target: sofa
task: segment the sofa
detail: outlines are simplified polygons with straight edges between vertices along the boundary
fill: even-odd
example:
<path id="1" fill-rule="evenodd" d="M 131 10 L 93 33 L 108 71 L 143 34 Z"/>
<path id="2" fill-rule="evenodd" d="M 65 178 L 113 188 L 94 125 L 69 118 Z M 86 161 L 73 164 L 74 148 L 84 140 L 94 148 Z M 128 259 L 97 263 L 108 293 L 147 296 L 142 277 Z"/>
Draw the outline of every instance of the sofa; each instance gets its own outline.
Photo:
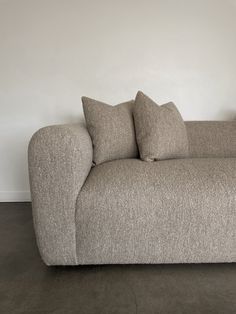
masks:
<path id="1" fill-rule="evenodd" d="M 34 134 L 29 145 L 29 170 L 34 224 L 37 242 L 42 259 L 48 265 L 120 264 L 151 263 L 205 263 L 236 262 L 236 134 L 235 121 L 191 121 L 185 122 L 189 144 L 189 158 L 168 159 L 150 163 L 134 158 L 112 160 L 93 166 L 93 146 L 90 135 L 86 127 L 78 124 L 49 126 L 41 129 Z"/>

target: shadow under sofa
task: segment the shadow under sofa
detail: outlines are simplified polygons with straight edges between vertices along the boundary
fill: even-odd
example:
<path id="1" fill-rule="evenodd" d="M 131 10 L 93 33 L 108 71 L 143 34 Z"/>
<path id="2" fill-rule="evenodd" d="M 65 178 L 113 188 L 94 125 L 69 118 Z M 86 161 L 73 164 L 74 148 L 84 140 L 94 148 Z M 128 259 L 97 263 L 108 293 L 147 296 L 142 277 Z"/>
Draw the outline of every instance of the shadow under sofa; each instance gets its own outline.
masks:
<path id="1" fill-rule="evenodd" d="M 185 121 L 188 136 L 190 153 L 189 158 L 164 160 L 155 162 L 144 162 L 138 159 L 123 159 L 111 161 L 92 167 L 93 149 L 90 136 L 86 128 L 80 125 L 58 125 L 42 128 L 34 134 L 29 145 L 29 168 L 34 224 L 38 246 L 43 260 L 47 265 L 117 264 L 154 263 L 205 263 L 236 262 L 236 134 L 235 121 Z"/>

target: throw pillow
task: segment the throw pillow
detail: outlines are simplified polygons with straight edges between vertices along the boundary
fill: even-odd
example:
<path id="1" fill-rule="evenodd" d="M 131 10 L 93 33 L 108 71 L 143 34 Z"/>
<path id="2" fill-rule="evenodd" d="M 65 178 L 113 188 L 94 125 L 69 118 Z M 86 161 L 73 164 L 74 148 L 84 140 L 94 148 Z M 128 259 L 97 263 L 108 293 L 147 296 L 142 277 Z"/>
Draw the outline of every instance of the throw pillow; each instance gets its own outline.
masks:
<path id="1" fill-rule="evenodd" d="M 151 99 L 143 93 L 139 91 L 136 96 L 134 108 L 133 112 L 135 125 L 136 137 L 141 159 L 145 161 L 151 161 L 176 158 L 183 158 L 188 157 L 188 139 L 185 124 L 177 108 L 172 102 L 159 106 Z"/>
<path id="2" fill-rule="evenodd" d="M 93 145 L 93 162 L 97 165 L 104 162 L 117 159 L 130 158 L 134 158 L 138 156 L 138 150 L 135 137 L 134 125 L 132 112 L 134 101 L 130 101 L 114 106 L 86 97 L 82 97 L 83 108 L 88 131 L 91 137 Z"/>

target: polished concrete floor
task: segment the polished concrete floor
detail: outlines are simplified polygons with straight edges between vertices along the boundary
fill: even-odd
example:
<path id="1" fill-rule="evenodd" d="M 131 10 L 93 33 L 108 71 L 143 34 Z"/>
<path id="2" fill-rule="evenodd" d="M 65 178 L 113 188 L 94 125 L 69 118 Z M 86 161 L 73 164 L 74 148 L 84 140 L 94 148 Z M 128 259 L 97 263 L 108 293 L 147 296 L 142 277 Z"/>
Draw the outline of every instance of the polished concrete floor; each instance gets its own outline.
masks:
<path id="1" fill-rule="evenodd" d="M 40 258 L 36 245 L 33 229 L 30 203 L 0 203 L 0 314 L 7 314 L 15 313 L 28 314 L 34 313 L 43 314 L 51 313 L 66 314 L 76 313 L 83 314 L 132 314 L 136 313 L 143 314 L 197 314 L 236 314 L 236 264 L 170 265 L 137 265 L 95 266 L 65 267 L 48 267 L 44 265 Z"/>

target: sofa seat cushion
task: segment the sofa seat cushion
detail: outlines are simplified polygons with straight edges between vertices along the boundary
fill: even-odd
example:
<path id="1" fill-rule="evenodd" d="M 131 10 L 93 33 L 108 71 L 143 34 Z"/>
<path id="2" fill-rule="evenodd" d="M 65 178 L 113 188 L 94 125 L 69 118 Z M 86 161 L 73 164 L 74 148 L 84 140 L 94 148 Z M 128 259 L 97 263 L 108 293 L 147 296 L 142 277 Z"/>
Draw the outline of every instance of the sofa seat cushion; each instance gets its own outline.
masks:
<path id="1" fill-rule="evenodd" d="M 130 263 L 174 263 L 221 262 L 229 262 L 236 261 L 236 159 L 230 158 L 225 159 L 209 158 L 184 159 L 167 160 L 150 163 L 146 163 L 136 159 L 117 160 L 99 165 L 92 169 L 77 199 L 76 224 L 77 254 L 79 264 Z"/>

